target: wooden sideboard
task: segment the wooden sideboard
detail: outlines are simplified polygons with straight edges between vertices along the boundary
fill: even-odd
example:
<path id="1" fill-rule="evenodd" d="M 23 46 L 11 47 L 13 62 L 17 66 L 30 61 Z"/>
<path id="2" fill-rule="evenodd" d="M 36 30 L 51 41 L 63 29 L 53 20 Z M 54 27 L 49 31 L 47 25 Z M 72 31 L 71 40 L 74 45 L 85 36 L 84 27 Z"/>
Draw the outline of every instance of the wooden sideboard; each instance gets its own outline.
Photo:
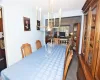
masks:
<path id="1" fill-rule="evenodd" d="M 79 58 L 78 63 L 78 67 L 77 76 L 77 80 L 94 80 L 89 70 L 89 68 L 85 62 L 84 56 L 82 55 L 78 55 L 78 60 Z"/>
<path id="2" fill-rule="evenodd" d="M 77 76 L 78 80 L 100 80 L 100 0 L 87 0 L 85 4 L 82 9 L 84 13 L 84 27 L 83 36 L 82 47 L 82 51 L 81 53 L 83 54 L 79 55 L 79 56 Z"/>

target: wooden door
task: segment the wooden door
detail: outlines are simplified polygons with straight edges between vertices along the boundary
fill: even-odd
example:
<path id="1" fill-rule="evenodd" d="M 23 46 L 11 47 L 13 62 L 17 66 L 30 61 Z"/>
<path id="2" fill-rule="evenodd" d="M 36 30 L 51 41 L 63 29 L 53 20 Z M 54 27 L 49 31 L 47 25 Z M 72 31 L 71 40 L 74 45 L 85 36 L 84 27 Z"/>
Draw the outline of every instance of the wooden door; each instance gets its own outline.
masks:
<path id="1" fill-rule="evenodd" d="M 3 29 L 2 18 L 0 18 L 0 32 L 3 32 Z"/>
<path id="2" fill-rule="evenodd" d="M 88 25 L 87 27 L 88 23 L 88 14 L 84 15 L 84 28 L 82 41 L 82 53 L 84 56 L 85 58 L 86 54 L 86 43 L 88 31 Z"/>
<path id="3" fill-rule="evenodd" d="M 4 49 L 0 49 L 0 71 L 6 68 L 6 61 L 5 54 L 5 50 Z"/>

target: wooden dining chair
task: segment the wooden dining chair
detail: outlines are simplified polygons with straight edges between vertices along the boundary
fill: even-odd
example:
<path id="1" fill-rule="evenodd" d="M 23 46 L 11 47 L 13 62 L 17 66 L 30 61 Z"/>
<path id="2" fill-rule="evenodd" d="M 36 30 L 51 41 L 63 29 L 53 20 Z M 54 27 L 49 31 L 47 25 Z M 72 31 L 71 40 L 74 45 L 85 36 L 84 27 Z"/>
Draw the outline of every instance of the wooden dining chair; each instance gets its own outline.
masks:
<path id="1" fill-rule="evenodd" d="M 62 80 L 66 80 L 67 75 L 68 71 L 68 68 L 70 64 L 73 54 L 73 51 L 71 50 L 67 58 L 65 58 L 65 62 L 64 69 L 63 76 Z"/>
<path id="2" fill-rule="evenodd" d="M 70 44 L 69 42 L 66 46 L 65 58 L 65 62 L 68 56 L 68 54 L 70 50 Z M 64 63 L 64 67 L 65 65 L 67 63 Z"/>
<path id="3" fill-rule="evenodd" d="M 38 40 L 36 42 L 36 48 L 38 49 L 42 47 L 41 42 L 42 41 Z"/>
<path id="4" fill-rule="evenodd" d="M 65 57 L 69 56 L 68 55 L 68 53 L 70 49 L 70 43 L 68 43 L 66 49 Z"/>
<path id="5" fill-rule="evenodd" d="M 23 58 L 31 54 L 32 53 L 32 49 L 30 44 L 26 43 L 27 44 L 23 44 L 21 47 L 22 57 Z"/>
<path id="6" fill-rule="evenodd" d="M 58 38 L 54 38 L 54 43 L 56 44 L 60 44 L 60 39 Z"/>

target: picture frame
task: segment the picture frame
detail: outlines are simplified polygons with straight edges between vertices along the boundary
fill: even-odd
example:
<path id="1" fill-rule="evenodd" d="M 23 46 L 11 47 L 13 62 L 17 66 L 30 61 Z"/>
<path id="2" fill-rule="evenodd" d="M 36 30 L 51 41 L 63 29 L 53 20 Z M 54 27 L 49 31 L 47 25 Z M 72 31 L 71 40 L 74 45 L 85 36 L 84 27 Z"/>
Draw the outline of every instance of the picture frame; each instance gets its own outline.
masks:
<path id="1" fill-rule="evenodd" d="M 37 24 L 36 29 L 39 30 L 40 30 L 40 22 L 41 21 L 37 20 Z"/>
<path id="2" fill-rule="evenodd" d="M 30 18 L 24 17 L 23 16 L 24 26 L 24 31 L 31 31 L 30 22 Z"/>

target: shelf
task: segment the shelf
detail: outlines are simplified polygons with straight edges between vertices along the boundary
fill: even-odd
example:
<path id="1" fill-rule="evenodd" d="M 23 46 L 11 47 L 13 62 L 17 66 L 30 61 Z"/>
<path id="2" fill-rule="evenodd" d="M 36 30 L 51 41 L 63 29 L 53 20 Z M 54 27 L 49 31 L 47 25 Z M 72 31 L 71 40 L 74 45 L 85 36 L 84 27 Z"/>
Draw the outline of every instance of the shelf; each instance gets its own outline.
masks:
<path id="1" fill-rule="evenodd" d="M 94 45 L 90 44 L 90 47 L 93 48 L 93 46 Z"/>
<path id="2" fill-rule="evenodd" d="M 91 26 L 92 29 L 96 29 L 95 28 L 94 24 L 93 26 Z"/>
<path id="3" fill-rule="evenodd" d="M 92 51 L 93 50 L 89 51 L 88 56 L 88 58 L 87 63 L 89 68 L 91 69 L 92 59 L 92 55 L 94 54 L 91 53 Z"/>
<path id="4" fill-rule="evenodd" d="M 52 27 L 55 28 L 60 28 L 58 27 Z"/>
<path id="5" fill-rule="evenodd" d="M 90 41 L 90 46 L 93 47 L 93 41 Z"/>

